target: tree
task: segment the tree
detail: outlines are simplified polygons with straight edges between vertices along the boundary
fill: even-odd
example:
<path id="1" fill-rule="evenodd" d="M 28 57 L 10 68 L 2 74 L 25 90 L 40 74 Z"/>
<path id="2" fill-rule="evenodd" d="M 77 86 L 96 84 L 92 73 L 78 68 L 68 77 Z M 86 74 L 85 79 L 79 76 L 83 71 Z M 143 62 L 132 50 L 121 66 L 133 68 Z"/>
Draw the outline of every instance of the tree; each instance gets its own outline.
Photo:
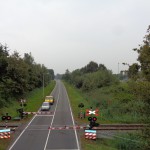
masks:
<path id="1" fill-rule="evenodd" d="M 140 67 L 137 63 L 135 63 L 130 66 L 129 67 L 128 73 L 128 77 L 133 79 L 137 79 L 137 77 Z"/>
<path id="2" fill-rule="evenodd" d="M 32 65 L 34 63 L 34 59 L 31 53 L 31 51 L 28 55 L 28 53 L 24 53 L 24 58 L 23 58 L 25 62 L 29 65 Z"/>
<path id="3" fill-rule="evenodd" d="M 147 30 L 147 33 L 145 37 L 144 38 L 143 45 L 139 45 L 141 46 L 132 50 L 137 51 L 138 55 L 138 60 L 140 64 L 142 75 L 142 79 L 144 79 L 144 81 L 139 80 L 141 81 L 135 83 L 136 85 L 134 90 L 134 94 L 144 102 L 143 118 L 144 122 L 148 124 L 148 126 L 143 133 L 143 135 L 142 135 L 144 143 L 143 148 L 145 150 L 150 149 L 150 115 L 149 117 L 150 111 L 150 25 Z M 134 70 L 136 70 L 136 67 L 134 67 Z"/>
<path id="4" fill-rule="evenodd" d="M 107 70 L 107 69 L 104 64 L 99 64 L 99 65 L 98 69 L 101 70 Z"/>
<path id="5" fill-rule="evenodd" d="M 143 74 L 143 76 L 146 80 L 150 81 L 150 25 L 147 30 L 147 33 L 144 38 L 145 38 L 144 42 L 143 40 L 144 44 L 139 46 L 141 47 L 139 48 L 137 48 L 133 49 L 133 50 L 138 52 L 139 56 L 138 55 L 138 60 L 140 63 L 141 70 Z"/>
<path id="6" fill-rule="evenodd" d="M 11 90 L 8 92 L 12 92 L 8 94 L 11 95 L 12 95 L 17 98 L 18 97 L 22 96 L 23 95 L 24 95 L 27 90 L 28 84 L 27 79 L 29 75 L 28 74 L 28 65 L 24 62 L 22 58 L 20 58 L 19 53 L 15 51 L 8 59 L 7 76 L 6 80 L 5 81 L 5 85 L 6 87 L 4 88 Z"/>
<path id="7" fill-rule="evenodd" d="M 92 61 L 86 66 L 86 73 L 90 73 L 95 72 L 98 70 L 98 64 L 96 62 Z"/>
<path id="8" fill-rule="evenodd" d="M 65 73 L 62 78 L 65 80 L 70 82 L 71 80 L 71 74 L 69 70 L 67 69 Z"/>
<path id="9" fill-rule="evenodd" d="M 55 75 L 54 74 L 54 70 L 52 69 L 48 69 L 48 71 L 51 77 L 51 80 L 54 80 Z"/>
<path id="10" fill-rule="evenodd" d="M 0 44 L 0 80 L 2 83 L 2 80 L 6 73 L 7 73 L 8 59 L 7 57 L 9 56 L 7 48 L 7 46 L 4 46 Z"/>
<path id="11" fill-rule="evenodd" d="M 21 58 L 18 52 L 16 51 L 11 55 L 9 55 L 8 51 L 8 47 L 0 44 L 0 107 L 2 107 L 6 104 L 12 100 L 15 100 L 21 97 L 24 97 L 27 93 L 28 92 L 33 90 L 33 89 L 41 87 L 43 84 L 43 74 L 47 74 L 48 72 L 48 69 L 43 65 L 37 64 L 34 62 L 34 58 L 32 57 L 31 53 L 26 53 L 24 54 L 24 58 Z M 49 83 L 50 79 L 50 75 L 49 77 L 46 75 L 44 79 L 44 84 L 45 86 Z M 53 70 L 51 69 L 50 71 L 53 76 Z"/>

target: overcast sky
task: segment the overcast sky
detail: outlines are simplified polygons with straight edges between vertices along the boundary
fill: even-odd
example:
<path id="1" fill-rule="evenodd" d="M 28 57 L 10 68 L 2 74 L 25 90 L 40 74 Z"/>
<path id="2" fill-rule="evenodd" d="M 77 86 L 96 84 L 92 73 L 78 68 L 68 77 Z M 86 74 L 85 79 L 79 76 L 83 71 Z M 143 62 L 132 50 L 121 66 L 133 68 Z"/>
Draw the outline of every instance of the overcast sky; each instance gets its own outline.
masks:
<path id="1" fill-rule="evenodd" d="M 139 44 L 142 44 L 143 38 L 150 23 L 150 0 L 0 0 L 0 44 L 8 44 L 11 53 L 16 50 L 22 56 L 26 53 L 31 52 L 36 63 L 44 64 L 47 68 L 54 69 L 55 73 L 65 73 L 66 68 L 72 71 L 87 65 L 90 61 L 94 61 L 100 64 L 104 64 L 109 69 L 116 73 L 118 72 L 118 63 L 120 63 L 119 67 L 120 71 L 127 68 L 120 64 L 124 62 L 131 64 L 136 62 L 137 56 L 136 52 L 132 51 L 133 48 L 137 48 Z"/>

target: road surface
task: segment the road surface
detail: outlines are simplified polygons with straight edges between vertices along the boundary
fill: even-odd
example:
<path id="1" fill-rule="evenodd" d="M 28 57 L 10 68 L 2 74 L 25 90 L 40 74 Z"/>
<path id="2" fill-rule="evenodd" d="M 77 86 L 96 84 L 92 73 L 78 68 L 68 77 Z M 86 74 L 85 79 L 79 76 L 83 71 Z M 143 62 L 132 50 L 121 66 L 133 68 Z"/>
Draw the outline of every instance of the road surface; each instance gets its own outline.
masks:
<path id="1" fill-rule="evenodd" d="M 42 115 L 36 114 L 30 122 L 14 142 L 9 149 L 10 150 L 79 150 L 79 144 L 76 130 L 51 130 L 47 129 L 50 127 L 54 127 L 67 125 L 72 126 L 74 125 L 74 122 L 70 105 L 66 90 L 62 82 L 58 80 L 54 89 L 51 94 L 55 97 L 55 101 L 54 105 L 52 105 L 50 110 L 50 114 L 46 115 L 46 114 Z"/>

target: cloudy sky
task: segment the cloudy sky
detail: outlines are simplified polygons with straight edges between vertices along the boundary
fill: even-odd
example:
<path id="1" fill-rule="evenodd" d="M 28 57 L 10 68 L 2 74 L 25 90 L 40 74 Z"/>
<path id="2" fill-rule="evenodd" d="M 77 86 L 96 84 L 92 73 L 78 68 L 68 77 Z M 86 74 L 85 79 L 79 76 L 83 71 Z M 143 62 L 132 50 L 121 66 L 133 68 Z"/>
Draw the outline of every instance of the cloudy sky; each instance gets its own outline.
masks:
<path id="1" fill-rule="evenodd" d="M 142 41 L 147 29 L 150 24 L 150 0 L 0 0 L 0 44 L 8 44 L 11 53 L 16 50 L 22 56 L 26 53 L 31 52 L 36 62 L 44 65 L 48 68 L 54 69 L 55 73 L 64 73 L 66 69 L 73 70 L 83 67 L 91 61 L 95 61 L 99 64 L 105 64 L 106 67 L 116 73 L 118 72 L 118 62 L 120 64 L 119 69 L 123 70 L 127 68 L 120 63 L 125 62 L 131 64 L 136 61 L 137 57 L 136 52 L 132 51 L 133 48 L 137 48 L 139 44 L 142 44 Z"/>

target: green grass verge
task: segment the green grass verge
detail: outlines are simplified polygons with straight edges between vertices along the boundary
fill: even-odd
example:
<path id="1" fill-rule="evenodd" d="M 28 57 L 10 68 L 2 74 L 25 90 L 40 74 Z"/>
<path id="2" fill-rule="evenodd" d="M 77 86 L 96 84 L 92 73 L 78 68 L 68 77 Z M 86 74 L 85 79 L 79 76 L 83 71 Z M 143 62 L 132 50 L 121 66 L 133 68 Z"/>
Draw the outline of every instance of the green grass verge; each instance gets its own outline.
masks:
<path id="1" fill-rule="evenodd" d="M 144 109 L 144 104 L 141 100 L 136 98 L 131 88 L 131 84 L 125 82 L 125 83 L 120 82 L 119 84 L 113 85 L 89 91 L 90 92 L 84 92 L 84 97 L 89 100 L 88 101 L 91 105 L 99 108 L 101 117 L 99 118 L 101 122 L 102 123 L 142 123 L 143 119 L 143 114 L 140 113 L 140 110 Z"/>
<path id="2" fill-rule="evenodd" d="M 74 113 L 74 117 L 75 121 L 79 123 L 80 124 L 82 124 L 89 123 L 88 118 L 88 117 L 83 118 L 85 119 L 80 119 L 78 116 L 78 115 L 81 110 L 78 106 L 81 102 L 82 103 L 84 104 L 84 108 L 81 109 L 83 110 L 81 111 L 86 112 L 86 109 L 90 109 L 90 107 L 93 107 L 93 110 L 97 108 L 91 101 L 89 97 L 85 96 L 85 94 L 81 93 L 81 91 L 76 89 L 76 88 L 69 84 L 65 82 L 64 83 L 64 84 L 67 90 L 69 98 L 71 102 L 72 109 Z M 102 112 L 101 111 L 100 109 L 98 113 L 100 115 L 98 116 L 97 117 L 97 122 L 100 123 L 112 123 L 112 121 L 105 119 L 104 120 L 104 116 Z"/>
<path id="3" fill-rule="evenodd" d="M 67 90 L 68 94 L 70 100 L 73 113 L 75 121 L 76 122 L 78 122 L 80 124 L 88 122 L 87 119 L 88 118 L 83 119 L 79 119 L 78 116 L 78 115 L 81 110 L 78 106 L 81 102 L 82 103 L 84 104 L 84 108 L 82 108 L 82 111 L 85 112 L 86 110 L 86 109 L 90 108 L 90 106 L 88 102 L 84 99 L 80 91 L 75 88 L 67 83 L 65 82 L 63 82 Z"/>
<path id="4" fill-rule="evenodd" d="M 43 95 L 43 88 L 38 88 L 40 89 L 36 89 L 29 93 L 28 94 L 25 98 L 27 101 L 27 105 L 28 106 L 24 107 L 24 111 L 37 111 L 41 105 L 44 100 Z M 19 116 L 18 115 L 16 110 L 19 108 L 21 108 L 20 103 L 16 101 L 11 102 L 13 103 L 7 105 L 7 107 L 1 108 L 0 111 L 0 116 L 5 115 L 7 113 L 13 117 Z M 52 81 L 51 84 L 49 84 L 46 88 L 45 86 L 44 93 L 46 97 L 46 95 L 50 95 L 50 94 L 53 89 L 55 85 L 55 81 Z"/>
<path id="5" fill-rule="evenodd" d="M 99 110 L 101 108 L 100 113 L 100 115 L 96 118 L 98 118 L 97 122 L 102 123 L 112 123 L 116 122 L 119 123 L 119 117 L 118 119 L 116 119 L 118 115 L 119 115 L 119 111 L 116 115 L 113 111 L 113 110 L 108 113 L 109 109 L 116 105 L 114 103 L 112 106 L 110 101 L 104 101 L 107 99 L 112 100 L 109 98 L 114 97 L 110 94 L 110 90 L 115 90 L 115 87 L 114 89 L 110 89 L 113 87 L 109 87 L 105 89 L 102 89 L 97 92 L 98 91 L 93 91 L 93 94 L 92 92 L 87 94 L 83 93 L 81 93 L 81 91 L 77 89 L 73 86 L 65 82 L 64 83 L 67 90 L 68 94 L 71 104 L 72 109 L 74 116 L 75 121 L 80 125 L 83 124 L 89 124 L 89 122 L 87 118 L 83 119 L 82 120 L 78 118 L 78 114 L 80 111 L 79 107 L 78 109 L 78 104 L 82 102 L 85 106 L 83 109 L 84 112 L 88 108 L 90 108 L 90 106 L 94 106 L 98 105 L 97 101 L 94 99 L 98 99 L 99 98 L 101 100 L 100 103 L 102 106 L 102 108 L 98 106 Z M 118 132 L 117 136 L 113 138 L 115 139 L 108 139 L 104 138 L 98 139 L 95 141 L 85 139 L 84 135 L 80 133 L 81 135 L 80 140 L 81 138 L 81 148 L 84 150 L 118 150 L 116 149 L 130 150 L 135 149 L 140 150 L 142 146 L 138 143 L 140 143 L 140 139 L 141 133 L 131 133 L 121 134 L 120 132 L 120 136 Z M 129 123 L 129 121 L 130 113 L 122 116 L 125 117 L 121 120 L 120 121 L 125 120 L 124 122 L 126 122 L 127 119 Z M 128 97 L 127 98 L 122 97 L 126 100 L 128 100 L 130 95 L 124 95 Z M 120 95 L 119 99 L 120 98 L 119 100 L 117 98 L 117 102 L 122 99 Z M 116 116 L 113 118 L 112 118 L 111 113 Z M 103 118 L 108 118 L 107 120 Z M 111 118 L 110 121 L 109 122 L 109 118 Z M 113 121 L 113 119 L 115 119 L 117 120 Z M 100 93 L 100 94 L 97 93 L 101 92 Z"/>
<path id="6" fill-rule="evenodd" d="M 113 145 L 110 143 L 114 142 L 112 140 L 108 140 L 98 139 L 96 141 L 90 140 L 88 140 L 83 137 L 81 138 L 82 142 L 82 149 L 85 150 L 118 150 L 115 148 L 110 146 Z"/>
<path id="7" fill-rule="evenodd" d="M 44 93 L 45 94 L 43 99 L 43 89 L 38 89 L 34 91 L 34 92 L 27 96 L 27 102 L 28 100 L 27 106 L 25 110 L 28 111 L 37 111 L 43 102 L 46 95 L 50 95 L 50 94 L 54 88 L 55 84 L 55 81 L 53 81 L 52 83 L 51 81 L 51 85 L 50 83 L 46 88 L 45 86 Z"/>
<path id="8" fill-rule="evenodd" d="M 29 93 L 28 94 L 26 97 L 27 102 L 27 106 L 25 107 L 25 111 L 37 111 L 41 105 L 44 100 L 43 95 L 43 88 L 39 88 L 41 89 L 36 89 L 33 91 Z M 16 109 L 20 108 L 20 107 L 19 103 L 14 101 L 15 102 L 13 102 L 6 107 L 1 109 L 0 110 L 0 117 L 3 113 L 5 116 L 6 112 L 13 117 L 18 116 Z M 6 150 L 8 146 L 12 140 L 12 138 L 8 139 L 0 139 L 0 150 Z M 44 91 L 45 96 L 50 94 L 54 88 L 55 86 L 55 81 L 53 81 L 46 87 L 45 87 Z M 33 116 L 31 115 L 28 119 L 24 119 L 18 122 L 21 123 L 29 121 L 29 119 Z M 12 122 L 14 121 L 10 121 L 8 122 Z M 3 123 L 1 120 L 0 122 Z M 12 134 L 11 138 L 13 136 Z"/>

